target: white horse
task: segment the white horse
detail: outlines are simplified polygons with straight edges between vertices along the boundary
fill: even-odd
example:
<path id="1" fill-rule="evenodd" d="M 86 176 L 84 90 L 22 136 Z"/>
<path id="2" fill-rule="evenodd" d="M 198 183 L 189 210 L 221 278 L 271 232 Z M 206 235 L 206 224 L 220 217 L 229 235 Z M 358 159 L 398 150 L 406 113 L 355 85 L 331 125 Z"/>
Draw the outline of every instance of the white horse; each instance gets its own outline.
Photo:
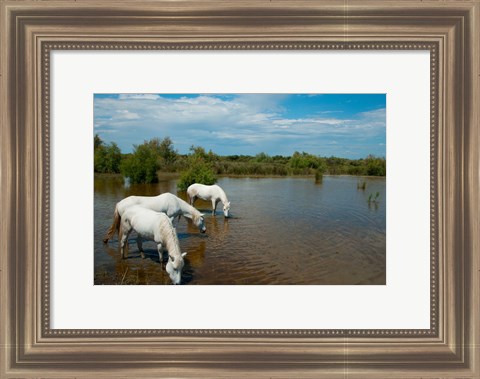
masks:
<path id="1" fill-rule="evenodd" d="M 220 200 L 223 204 L 223 211 L 225 217 L 229 217 L 230 204 L 225 193 L 223 189 L 217 185 L 205 185 L 196 183 L 189 186 L 187 190 L 187 194 L 189 198 L 191 206 L 193 206 L 197 198 L 200 198 L 204 200 L 211 200 L 212 204 L 213 211 L 213 215 L 215 215 L 217 205 Z"/>
<path id="2" fill-rule="evenodd" d="M 128 255 L 128 236 L 133 231 L 137 231 L 137 244 L 143 260 L 145 257 L 142 246 L 142 239 L 153 240 L 156 244 L 160 262 L 163 262 L 163 250 L 168 251 L 168 261 L 166 269 L 174 285 L 181 283 L 181 274 L 184 264 L 184 258 L 187 253 L 181 253 L 179 242 L 176 231 L 170 219 L 165 213 L 157 212 L 141 207 L 143 206 L 133 205 L 123 212 L 120 229 L 120 244 L 122 257 L 125 259 Z"/>
<path id="3" fill-rule="evenodd" d="M 172 194 L 167 192 L 167 193 L 152 197 L 144 196 L 131 196 L 124 199 L 117 203 L 115 208 L 113 221 L 111 226 L 105 236 L 103 242 L 106 243 L 110 240 L 119 228 L 122 215 L 130 206 L 139 205 L 157 212 L 163 212 L 173 221 L 174 218 L 181 215 L 191 219 L 195 225 L 199 228 L 200 232 L 205 233 L 206 229 L 203 216 L 198 210 L 183 200 Z"/>

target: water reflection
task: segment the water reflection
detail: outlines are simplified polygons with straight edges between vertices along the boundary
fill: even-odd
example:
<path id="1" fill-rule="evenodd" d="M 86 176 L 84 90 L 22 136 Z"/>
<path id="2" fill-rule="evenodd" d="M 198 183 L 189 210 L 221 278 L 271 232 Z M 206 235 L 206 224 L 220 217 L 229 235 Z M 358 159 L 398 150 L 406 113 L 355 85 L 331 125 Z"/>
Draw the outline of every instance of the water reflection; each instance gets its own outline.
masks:
<path id="1" fill-rule="evenodd" d="M 95 284 L 112 284 L 135 285 L 162 284 L 169 284 L 170 281 L 168 275 L 165 273 L 164 264 L 159 261 L 159 257 L 156 250 L 145 250 L 145 259 L 141 259 L 138 249 L 131 249 L 127 259 L 122 259 L 119 249 L 104 245 L 104 253 L 108 255 L 111 259 L 112 264 L 96 267 L 95 274 Z M 129 239 L 129 243 L 136 245 L 136 240 Z"/>
<path id="2" fill-rule="evenodd" d="M 220 222 L 217 217 L 213 217 L 209 220 L 211 220 L 210 227 L 212 231 L 217 237 L 217 238 L 222 239 L 228 234 L 229 230 L 229 220 L 230 219 L 222 217 Z"/>

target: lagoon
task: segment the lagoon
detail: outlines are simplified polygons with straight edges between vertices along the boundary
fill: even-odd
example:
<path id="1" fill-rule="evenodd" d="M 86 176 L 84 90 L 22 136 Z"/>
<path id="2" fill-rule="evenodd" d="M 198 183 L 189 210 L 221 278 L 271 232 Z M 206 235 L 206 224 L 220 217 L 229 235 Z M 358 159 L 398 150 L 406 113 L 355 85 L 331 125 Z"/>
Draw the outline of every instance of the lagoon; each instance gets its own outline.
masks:
<path id="1" fill-rule="evenodd" d="M 206 234 L 200 234 L 197 228 L 183 218 L 176 225 L 182 251 L 188 252 L 182 277 L 182 284 L 229 285 L 291 284 L 296 285 L 384 285 L 386 280 L 386 178 L 346 176 L 325 176 L 320 184 L 311 177 L 220 177 L 217 183 L 225 190 L 231 203 L 231 219 L 223 218 L 221 202 L 217 208 L 217 216 L 211 215 L 211 203 L 198 200 L 194 205 L 205 214 Z M 134 232 L 130 237 L 130 253 L 128 259 L 121 259 L 116 236 L 107 246 L 101 240 L 112 221 L 115 204 L 129 195 L 154 196 L 164 192 L 171 192 L 186 200 L 186 192 L 177 192 L 175 176 L 162 176 L 159 183 L 146 185 L 126 185 L 120 176 L 97 175 L 94 186 L 94 284 L 170 284 L 170 280 L 158 258 L 155 244 L 149 241 L 144 244 L 146 259 L 142 260 L 136 246 Z M 378 192 L 377 202 L 367 201 Z M 358 182 L 366 182 L 365 189 L 358 188 Z"/>

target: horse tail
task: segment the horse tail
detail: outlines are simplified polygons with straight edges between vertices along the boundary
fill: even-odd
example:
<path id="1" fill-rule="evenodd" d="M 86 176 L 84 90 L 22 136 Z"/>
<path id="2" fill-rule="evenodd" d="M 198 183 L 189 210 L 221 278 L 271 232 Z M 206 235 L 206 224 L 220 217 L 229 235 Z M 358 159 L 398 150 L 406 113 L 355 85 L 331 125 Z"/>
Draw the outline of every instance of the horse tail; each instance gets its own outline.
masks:
<path id="1" fill-rule="evenodd" d="M 117 230 L 118 230 L 120 234 L 121 230 L 120 225 L 121 219 L 117 207 L 115 209 L 113 221 L 104 238 L 103 241 L 106 244 L 112 238 Z"/>
<path id="2" fill-rule="evenodd" d="M 123 225 L 119 225 L 118 231 L 119 239 L 119 244 L 118 248 L 120 249 L 121 256 L 124 260 L 128 255 L 129 248 L 128 244 L 128 241 L 125 241 L 123 246 L 122 247 L 122 242 L 125 231 Z M 140 236 L 137 237 L 140 238 Z M 115 232 L 114 230 L 113 233 Z"/>
<path id="3" fill-rule="evenodd" d="M 187 190 L 187 195 L 189 202 L 190 205 L 193 206 L 197 196 L 198 192 L 195 186 L 193 185 L 195 184 L 194 182 Z"/>
<path id="4" fill-rule="evenodd" d="M 121 249 L 121 241 L 123 237 L 124 232 L 123 230 L 123 226 L 120 226 L 118 231 L 119 241 L 119 246 Z"/>

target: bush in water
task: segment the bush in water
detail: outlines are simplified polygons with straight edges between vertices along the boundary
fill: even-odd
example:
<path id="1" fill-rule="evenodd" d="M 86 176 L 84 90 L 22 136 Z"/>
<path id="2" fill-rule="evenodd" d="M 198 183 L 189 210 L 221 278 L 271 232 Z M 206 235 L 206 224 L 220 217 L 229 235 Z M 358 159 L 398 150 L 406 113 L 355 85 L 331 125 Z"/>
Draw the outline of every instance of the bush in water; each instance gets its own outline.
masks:
<path id="1" fill-rule="evenodd" d="M 216 176 L 212 168 L 207 164 L 203 162 L 197 162 L 181 174 L 180 178 L 177 184 L 178 189 L 185 191 L 191 184 L 198 183 L 209 185 L 215 184 L 216 180 Z"/>
<path id="2" fill-rule="evenodd" d="M 187 170 L 182 172 L 179 180 L 177 184 L 178 189 L 185 191 L 191 184 L 198 183 L 208 185 L 213 185 L 216 181 L 216 176 L 213 167 L 213 162 L 216 157 L 212 154 L 207 154 L 203 148 L 193 146 L 190 148 L 191 154 L 187 157 L 188 166 Z"/>
<path id="3" fill-rule="evenodd" d="M 121 169 L 123 176 L 130 178 L 130 183 L 154 183 L 158 181 L 157 173 L 158 167 L 158 161 L 156 153 L 148 143 L 134 146 L 134 150 L 133 154 L 126 158 L 123 163 Z"/>

